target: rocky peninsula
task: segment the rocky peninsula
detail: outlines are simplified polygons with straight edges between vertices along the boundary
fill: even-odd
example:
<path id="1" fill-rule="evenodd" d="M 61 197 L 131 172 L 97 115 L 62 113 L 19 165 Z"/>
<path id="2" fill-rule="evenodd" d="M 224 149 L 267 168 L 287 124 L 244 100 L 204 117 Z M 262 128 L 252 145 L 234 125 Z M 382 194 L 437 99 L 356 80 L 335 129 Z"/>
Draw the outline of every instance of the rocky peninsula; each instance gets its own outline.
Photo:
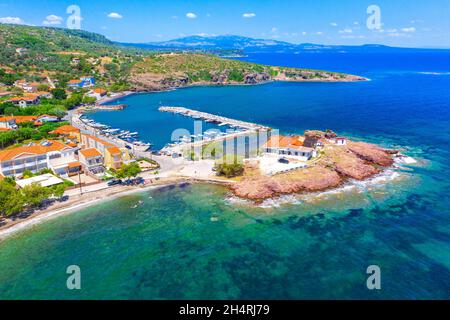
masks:
<path id="1" fill-rule="evenodd" d="M 319 139 L 321 146 L 318 150 L 318 156 L 308 161 L 306 167 L 269 176 L 261 172 L 258 160 L 246 161 L 244 175 L 237 182 L 229 187 L 236 196 L 258 202 L 281 195 L 305 192 L 313 192 L 336 188 L 351 179 L 364 180 L 379 173 L 394 164 L 394 157 L 398 152 L 394 150 L 388 150 L 369 143 L 346 140 L 345 145 L 335 144 L 335 134 L 318 131 L 307 131 L 303 139 L 307 140 L 312 136 Z"/>
<path id="2" fill-rule="evenodd" d="M 140 92 L 151 91 L 159 91 L 189 86 L 212 85 L 252 85 L 265 83 L 273 81 L 312 82 L 343 82 L 364 81 L 368 79 L 359 76 L 327 71 L 269 66 L 234 60 L 230 60 L 211 55 L 199 54 L 172 53 L 170 54 L 160 54 L 145 58 L 133 67 L 129 80 L 133 89 Z"/>

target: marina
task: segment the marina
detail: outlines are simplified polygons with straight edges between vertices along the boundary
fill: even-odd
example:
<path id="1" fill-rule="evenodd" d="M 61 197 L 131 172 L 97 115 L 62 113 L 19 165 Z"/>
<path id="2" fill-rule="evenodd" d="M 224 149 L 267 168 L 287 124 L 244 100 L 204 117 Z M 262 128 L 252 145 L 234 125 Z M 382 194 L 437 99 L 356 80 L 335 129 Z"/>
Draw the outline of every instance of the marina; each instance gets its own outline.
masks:
<path id="1" fill-rule="evenodd" d="M 270 131 L 272 128 L 253 123 L 242 121 L 208 113 L 182 107 L 161 106 L 158 110 L 164 112 L 178 114 L 217 125 L 219 127 L 227 127 L 226 132 L 222 131 L 219 129 L 211 129 L 207 130 L 201 134 L 184 135 L 177 141 L 167 144 L 161 151 L 162 154 L 173 155 L 175 154 L 181 156 L 187 148 L 198 147 L 214 142 L 219 142 L 241 136 L 247 136 L 259 132 Z"/>
<path id="2" fill-rule="evenodd" d="M 131 132 L 128 130 L 123 130 L 102 124 L 86 117 L 80 113 L 74 113 L 71 118 L 72 125 L 73 125 L 83 131 L 103 139 L 111 143 L 128 149 L 138 156 L 143 156 L 149 151 L 152 144 L 138 140 L 139 134 L 138 132 Z"/>

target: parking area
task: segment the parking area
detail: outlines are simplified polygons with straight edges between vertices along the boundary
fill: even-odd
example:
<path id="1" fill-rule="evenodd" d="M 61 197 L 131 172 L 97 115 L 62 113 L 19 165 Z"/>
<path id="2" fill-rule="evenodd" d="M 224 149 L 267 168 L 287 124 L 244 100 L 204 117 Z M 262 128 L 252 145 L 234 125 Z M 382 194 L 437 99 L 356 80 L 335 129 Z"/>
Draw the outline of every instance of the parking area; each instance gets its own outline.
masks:
<path id="1" fill-rule="evenodd" d="M 286 172 L 297 169 L 306 167 L 307 166 L 305 162 L 296 160 L 291 158 L 287 159 L 287 161 L 279 162 L 280 156 L 276 155 L 266 154 L 265 155 L 258 157 L 259 162 L 259 166 L 261 173 L 265 174 L 270 175 Z"/>

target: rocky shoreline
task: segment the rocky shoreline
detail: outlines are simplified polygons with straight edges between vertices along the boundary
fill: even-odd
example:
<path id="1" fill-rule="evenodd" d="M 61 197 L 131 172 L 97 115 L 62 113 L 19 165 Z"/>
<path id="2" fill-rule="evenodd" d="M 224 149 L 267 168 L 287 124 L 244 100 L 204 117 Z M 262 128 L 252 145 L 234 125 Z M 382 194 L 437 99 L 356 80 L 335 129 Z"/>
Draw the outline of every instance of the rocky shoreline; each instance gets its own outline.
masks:
<path id="1" fill-rule="evenodd" d="M 246 164 L 246 172 L 240 181 L 230 186 L 231 191 L 238 197 L 253 201 L 258 203 L 270 198 L 278 197 L 278 196 L 298 193 L 323 191 L 336 188 L 341 186 L 351 179 L 358 180 L 365 180 L 377 174 L 390 167 L 394 164 L 394 156 L 398 154 L 398 151 L 385 149 L 373 144 L 362 142 L 356 142 L 348 141 L 347 145 L 337 146 L 330 143 L 325 145 L 321 154 L 315 162 L 307 167 L 290 172 L 278 174 L 271 177 L 258 173 L 257 164 L 253 163 Z"/>
<path id="2" fill-rule="evenodd" d="M 172 90 L 174 89 L 201 86 L 207 86 L 248 85 L 259 85 L 274 82 L 343 82 L 348 82 L 369 81 L 369 79 L 363 77 L 352 75 L 348 75 L 344 78 L 314 78 L 310 79 L 294 78 L 288 78 L 280 76 L 274 78 L 268 77 L 263 74 L 250 74 L 245 76 L 244 82 L 229 81 L 225 78 L 221 78 L 211 81 L 206 81 L 190 82 L 188 77 L 184 76 L 176 78 L 172 78 L 168 79 L 150 74 L 131 75 L 130 80 L 132 84 L 134 92 L 156 92 Z"/>
<path id="3" fill-rule="evenodd" d="M 148 92 L 169 90 L 169 89 L 193 86 L 249 85 L 263 84 L 274 81 L 297 82 L 344 82 L 367 81 L 368 79 L 360 76 L 328 71 L 262 65 L 234 60 L 229 60 L 207 55 L 195 54 L 160 54 L 154 57 L 145 59 L 133 68 L 129 80 L 134 91 Z"/>

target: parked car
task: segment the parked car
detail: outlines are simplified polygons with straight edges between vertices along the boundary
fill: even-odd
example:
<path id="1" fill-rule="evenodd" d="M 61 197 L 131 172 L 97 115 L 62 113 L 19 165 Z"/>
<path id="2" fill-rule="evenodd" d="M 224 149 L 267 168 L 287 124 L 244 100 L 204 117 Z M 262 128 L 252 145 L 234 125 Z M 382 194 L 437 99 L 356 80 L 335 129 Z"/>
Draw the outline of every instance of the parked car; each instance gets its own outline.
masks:
<path id="1" fill-rule="evenodd" d="M 128 179 L 124 181 L 123 180 L 122 184 L 128 186 L 132 185 L 133 183 L 134 182 L 130 179 Z"/>
<path id="2" fill-rule="evenodd" d="M 145 182 L 145 181 L 142 177 L 138 177 L 136 178 L 132 181 L 136 184 L 144 184 Z"/>
<path id="3" fill-rule="evenodd" d="M 289 160 L 285 158 L 279 158 L 278 161 L 279 163 L 288 164 L 289 162 Z"/>
<path id="4" fill-rule="evenodd" d="M 118 179 L 112 179 L 114 180 L 110 180 L 107 184 L 109 186 L 119 185 L 122 184 L 122 180 Z"/>

